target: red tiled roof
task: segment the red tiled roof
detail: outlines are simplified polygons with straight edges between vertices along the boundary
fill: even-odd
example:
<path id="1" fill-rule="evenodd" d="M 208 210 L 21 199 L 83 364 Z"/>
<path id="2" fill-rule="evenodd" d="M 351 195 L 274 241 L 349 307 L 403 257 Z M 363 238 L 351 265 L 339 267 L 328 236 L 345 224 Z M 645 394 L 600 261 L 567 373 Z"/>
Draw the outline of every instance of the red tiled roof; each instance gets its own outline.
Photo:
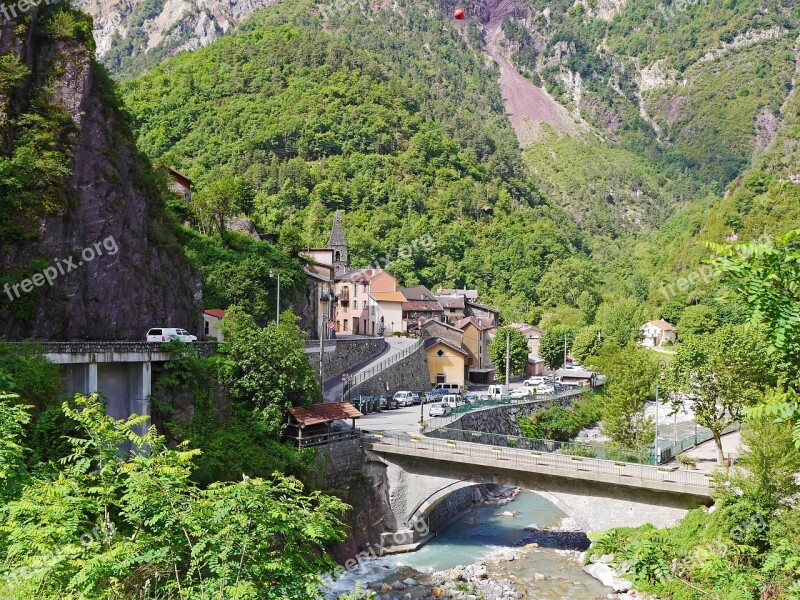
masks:
<path id="1" fill-rule="evenodd" d="M 436 298 L 443 308 L 450 309 L 450 308 L 457 309 L 459 308 L 462 309 L 465 307 L 465 300 L 464 296 L 437 296 Z"/>
<path id="2" fill-rule="evenodd" d="M 415 311 L 426 312 L 442 312 L 443 308 L 439 302 L 435 301 L 412 300 L 404 303 L 403 304 L 402 310 L 411 312 Z"/>
<path id="3" fill-rule="evenodd" d="M 675 331 L 675 326 L 666 321 L 662 319 L 652 320 L 648 322 L 654 325 L 659 328 L 666 331 Z"/>
<path id="4" fill-rule="evenodd" d="M 474 326 L 480 331 L 488 330 L 493 328 L 491 324 L 491 319 L 483 319 L 471 316 L 457 321 L 454 324 L 455 327 L 463 330 L 468 324 L 472 324 Z M 484 320 L 490 323 L 484 323 Z"/>
<path id="5" fill-rule="evenodd" d="M 344 419 L 360 418 L 364 415 L 350 404 L 346 403 L 338 403 L 318 404 L 307 407 L 294 407 L 289 409 L 289 412 L 301 427 L 305 427 L 315 425 L 332 422 L 337 420 Z"/>
<path id="6" fill-rule="evenodd" d="M 204 311 L 205 314 L 214 317 L 218 319 L 221 319 L 225 317 L 225 311 L 221 309 L 209 309 Z"/>

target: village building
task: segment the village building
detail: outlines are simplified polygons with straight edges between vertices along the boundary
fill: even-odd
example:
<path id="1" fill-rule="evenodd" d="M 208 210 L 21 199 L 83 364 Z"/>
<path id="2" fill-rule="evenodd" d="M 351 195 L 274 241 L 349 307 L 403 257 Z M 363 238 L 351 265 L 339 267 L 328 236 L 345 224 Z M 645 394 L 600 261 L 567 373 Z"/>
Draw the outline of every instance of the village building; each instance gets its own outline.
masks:
<path id="1" fill-rule="evenodd" d="M 675 326 L 662 319 L 657 320 L 652 320 L 643 325 L 640 329 L 642 337 L 641 344 L 645 347 L 654 348 L 674 344 L 677 340 L 677 335 Z"/>

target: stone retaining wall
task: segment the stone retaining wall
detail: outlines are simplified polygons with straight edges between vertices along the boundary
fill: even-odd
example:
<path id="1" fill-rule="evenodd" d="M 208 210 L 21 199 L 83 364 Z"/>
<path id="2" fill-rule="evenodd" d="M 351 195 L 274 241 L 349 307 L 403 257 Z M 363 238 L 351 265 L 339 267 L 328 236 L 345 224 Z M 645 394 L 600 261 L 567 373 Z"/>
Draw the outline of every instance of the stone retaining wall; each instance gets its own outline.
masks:
<path id="1" fill-rule="evenodd" d="M 334 443 L 319 448 L 314 462 L 313 471 L 317 485 L 324 489 L 330 490 L 347 486 L 355 475 L 363 473 L 364 457 L 361 448 L 361 440 L 358 438 Z"/>
<path id="2" fill-rule="evenodd" d="M 386 349 L 387 343 L 384 338 L 373 338 L 371 339 L 345 340 L 326 341 L 323 363 L 326 380 L 338 377 L 347 372 L 377 357 Z M 305 352 L 308 360 L 318 377 L 319 374 L 319 346 L 317 341 L 317 345 L 306 344 Z"/>
<path id="3" fill-rule="evenodd" d="M 381 372 L 351 390 L 350 397 L 355 397 L 359 395 L 380 395 L 404 390 L 422 392 L 430 390 L 430 377 L 426 360 L 424 346 L 420 346 L 418 350 Z"/>

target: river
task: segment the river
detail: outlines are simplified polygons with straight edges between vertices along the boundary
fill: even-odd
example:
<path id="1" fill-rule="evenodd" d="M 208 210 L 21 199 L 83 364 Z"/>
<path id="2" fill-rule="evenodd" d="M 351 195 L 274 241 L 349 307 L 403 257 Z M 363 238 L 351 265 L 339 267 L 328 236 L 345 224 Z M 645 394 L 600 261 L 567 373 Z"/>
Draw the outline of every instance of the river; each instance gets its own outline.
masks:
<path id="1" fill-rule="evenodd" d="M 332 586 L 327 598 L 333 600 L 340 594 L 353 589 L 357 581 L 374 584 L 390 583 L 410 577 L 424 585 L 388 594 L 390 598 L 402 598 L 407 592 L 414 598 L 422 597 L 425 584 L 429 582 L 431 571 L 446 571 L 460 565 L 467 565 L 486 561 L 492 579 L 506 580 L 532 598 L 551 600 L 590 600 L 598 596 L 606 596 L 611 590 L 583 572 L 582 565 L 567 553 L 553 548 L 543 547 L 522 552 L 512 561 L 492 559 L 508 553 L 510 549 L 521 550 L 520 545 L 532 534 L 524 528 L 533 525 L 543 529 L 558 528 L 566 515 L 549 501 L 531 492 L 522 491 L 512 502 L 502 507 L 480 505 L 454 523 L 435 539 L 415 552 L 364 560 L 357 569 L 340 579 Z M 535 581 L 534 576 L 538 573 L 547 577 L 542 581 Z M 514 513 L 514 518 L 499 516 L 506 511 Z"/>

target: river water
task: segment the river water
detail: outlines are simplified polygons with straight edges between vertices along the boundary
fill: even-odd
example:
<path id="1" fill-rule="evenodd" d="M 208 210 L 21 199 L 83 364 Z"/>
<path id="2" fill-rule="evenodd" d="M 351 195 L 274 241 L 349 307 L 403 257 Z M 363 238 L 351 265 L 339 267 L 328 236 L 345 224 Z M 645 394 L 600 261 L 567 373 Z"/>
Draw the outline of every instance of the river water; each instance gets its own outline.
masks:
<path id="1" fill-rule="evenodd" d="M 358 581 L 375 584 L 390 583 L 410 577 L 424 584 L 431 570 L 444 571 L 457 566 L 487 561 L 492 579 L 507 579 L 518 589 L 527 592 L 529 597 L 546 600 L 590 600 L 599 595 L 605 596 L 611 591 L 583 572 L 581 563 L 554 548 L 541 548 L 526 551 L 514 561 L 492 561 L 492 557 L 501 556 L 511 548 L 520 549 L 519 545 L 531 534 L 523 528 L 533 525 L 543 529 L 559 527 L 566 515 L 553 504 L 532 492 L 523 491 L 511 502 L 502 507 L 492 506 L 477 507 L 449 527 L 435 539 L 415 552 L 364 560 L 357 569 L 339 580 L 332 586 L 328 599 L 336 599 L 339 594 L 352 590 Z M 545 574 L 545 581 L 534 581 L 534 573 Z M 513 512 L 514 518 L 499 516 L 505 511 Z"/>

